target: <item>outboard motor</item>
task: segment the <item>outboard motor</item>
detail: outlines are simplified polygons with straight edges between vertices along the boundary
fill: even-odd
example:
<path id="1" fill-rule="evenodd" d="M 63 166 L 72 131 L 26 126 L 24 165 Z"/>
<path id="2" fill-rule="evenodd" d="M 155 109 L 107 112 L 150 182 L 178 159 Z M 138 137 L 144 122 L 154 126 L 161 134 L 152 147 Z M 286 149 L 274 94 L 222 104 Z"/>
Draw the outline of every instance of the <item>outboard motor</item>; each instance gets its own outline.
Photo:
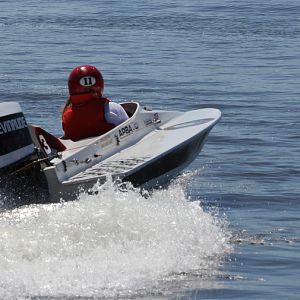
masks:
<path id="1" fill-rule="evenodd" d="M 10 170 L 13 170 L 27 163 L 26 162 L 35 152 L 34 144 L 31 137 L 24 115 L 19 104 L 15 102 L 4 102 L 0 104 L 0 175 L 10 172 Z"/>
<path id="2" fill-rule="evenodd" d="M 38 159 L 38 154 L 28 126 L 19 104 L 15 102 L 5 102 L 0 104 L 0 210 L 12 208 L 31 203 L 43 203 L 47 202 L 48 194 L 47 185 L 44 174 L 41 172 L 39 164 L 32 163 Z"/>

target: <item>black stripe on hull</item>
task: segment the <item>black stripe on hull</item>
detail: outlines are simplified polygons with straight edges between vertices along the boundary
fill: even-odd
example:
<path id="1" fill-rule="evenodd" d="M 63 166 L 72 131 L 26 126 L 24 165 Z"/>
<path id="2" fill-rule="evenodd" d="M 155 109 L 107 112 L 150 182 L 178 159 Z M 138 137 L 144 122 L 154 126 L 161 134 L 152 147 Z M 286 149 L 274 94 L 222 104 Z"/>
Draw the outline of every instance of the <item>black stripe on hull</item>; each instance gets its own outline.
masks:
<path id="1" fill-rule="evenodd" d="M 200 135 L 178 147 L 175 151 L 171 151 L 171 152 L 163 156 L 158 160 L 156 160 L 138 171 L 123 178 L 122 182 L 130 182 L 136 187 L 143 185 L 149 181 L 159 177 L 177 168 L 182 165 L 186 166 L 186 164 L 191 162 L 194 158 L 200 152 L 206 138 L 210 130 Z"/>

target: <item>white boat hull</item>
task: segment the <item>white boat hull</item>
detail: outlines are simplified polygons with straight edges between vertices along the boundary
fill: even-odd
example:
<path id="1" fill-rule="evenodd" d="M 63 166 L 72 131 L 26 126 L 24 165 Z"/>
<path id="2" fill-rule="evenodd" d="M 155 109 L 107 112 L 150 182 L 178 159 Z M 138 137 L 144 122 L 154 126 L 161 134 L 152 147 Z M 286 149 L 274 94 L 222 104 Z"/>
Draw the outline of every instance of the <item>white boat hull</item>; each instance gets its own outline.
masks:
<path id="1" fill-rule="evenodd" d="M 41 150 L 47 160 L 41 160 L 40 167 L 41 177 L 44 177 L 43 184 L 47 194 L 43 201 L 52 202 L 75 199 L 80 191 L 91 189 L 97 182 L 101 184 L 109 179 L 130 182 L 135 186 L 140 186 L 144 188 L 151 188 L 161 186 L 166 184 L 195 159 L 201 150 L 210 131 L 220 118 L 222 113 L 217 109 L 209 108 L 185 112 L 171 111 L 150 110 L 140 107 L 138 103 L 131 102 L 122 104 L 131 117 L 125 122 L 104 135 L 75 142 L 68 140 L 60 139 L 54 140 L 54 147 L 50 136 L 39 128 L 34 126 L 29 127 L 34 144 Z M 66 148 L 60 152 L 60 143 Z"/>

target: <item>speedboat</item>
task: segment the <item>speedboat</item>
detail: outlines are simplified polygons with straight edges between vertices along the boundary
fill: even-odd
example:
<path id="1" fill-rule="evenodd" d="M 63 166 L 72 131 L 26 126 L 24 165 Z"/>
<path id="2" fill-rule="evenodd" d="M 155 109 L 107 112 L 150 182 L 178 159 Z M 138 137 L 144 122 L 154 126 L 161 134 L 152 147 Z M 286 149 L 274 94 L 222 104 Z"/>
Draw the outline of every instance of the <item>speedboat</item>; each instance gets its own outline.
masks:
<path id="1" fill-rule="evenodd" d="M 128 120 L 103 135 L 91 137 L 74 142 L 63 137 L 57 137 L 38 126 L 28 124 L 19 103 L 15 102 L 2 102 L 0 106 L 0 177 L 2 193 L 7 194 L 6 201 L 14 200 L 14 204 L 19 205 L 34 203 L 47 203 L 75 199 L 81 191 L 92 191 L 93 186 L 97 183 L 101 185 L 109 180 L 121 182 L 129 182 L 134 186 L 148 189 L 163 186 L 175 177 L 195 159 L 201 150 L 210 131 L 219 120 L 221 116 L 220 110 L 213 108 L 198 109 L 185 112 L 175 111 L 153 110 L 147 107 L 143 107 L 137 102 L 126 102 L 121 104 L 129 116 Z"/>

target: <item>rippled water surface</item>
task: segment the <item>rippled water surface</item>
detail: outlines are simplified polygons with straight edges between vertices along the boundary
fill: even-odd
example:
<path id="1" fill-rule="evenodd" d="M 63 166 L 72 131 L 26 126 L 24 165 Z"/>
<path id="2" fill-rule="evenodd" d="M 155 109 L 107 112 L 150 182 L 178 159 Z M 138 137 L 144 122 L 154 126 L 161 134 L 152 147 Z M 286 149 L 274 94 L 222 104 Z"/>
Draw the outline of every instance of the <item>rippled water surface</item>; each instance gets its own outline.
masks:
<path id="1" fill-rule="evenodd" d="M 0 213 L 0 298 L 6 299 L 27 298 L 57 299 L 92 298 L 200 299 L 298 299 L 300 291 L 300 220 L 299 216 L 300 140 L 300 88 L 300 2 L 295 0 L 247 1 L 204 0 L 148 1 L 50 1 L 0 1 L 0 81 L 0 101 L 19 101 L 29 123 L 37 124 L 57 135 L 61 134 L 60 115 L 67 93 L 67 77 L 72 68 L 80 64 L 94 64 L 102 70 L 105 80 L 105 95 L 116 101 L 136 100 L 156 108 L 185 111 L 205 107 L 216 107 L 222 110 L 223 117 L 211 133 L 201 154 L 190 166 L 185 174 L 166 190 L 158 191 L 146 198 L 133 190 L 123 194 L 110 184 L 99 188 L 99 195 L 91 197 L 82 194 L 76 202 L 39 206 L 30 206 Z M 4 202 L 6 195 L 2 190 L 0 200 Z"/>

